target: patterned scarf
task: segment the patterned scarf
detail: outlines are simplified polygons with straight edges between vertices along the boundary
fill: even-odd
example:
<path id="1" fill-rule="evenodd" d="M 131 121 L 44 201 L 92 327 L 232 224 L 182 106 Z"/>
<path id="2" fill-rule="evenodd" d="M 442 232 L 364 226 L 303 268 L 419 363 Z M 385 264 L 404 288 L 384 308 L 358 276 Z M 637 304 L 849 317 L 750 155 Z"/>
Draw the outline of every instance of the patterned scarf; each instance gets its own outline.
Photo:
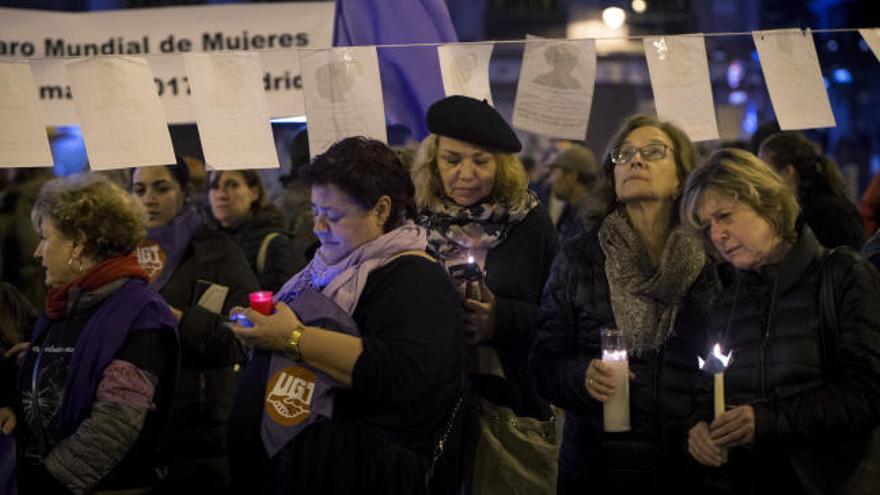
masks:
<path id="1" fill-rule="evenodd" d="M 623 210 L 615 210 L 604 219 L 599 231 L 599 242 L 606 257 L 605 268 L 609 284 L 612 310 L 618 328 L 622 330 L 627 342 L 628 352 L 635 357 L 645 352 L 659 349 L 673 332 L 678 307 L 705 265 L 706 257 L 702 242 L 680 226 L 673 229 L 666 242 L 658 267 L 653 266 L 640 238 Z"/>
<path id="2" fill-rule="evenodd" d="M 460 206 L 448 199 L 444 199 L 430 211 L 424 211 L 416 222 L 428 229 L 428 252 L 443 261 L 463 257 L 468 253 L 478 251 L 484 253 L 504 241 L 512 228 L 526 217 L 530 211 L 540 203 L 530 191 L 522 201 L 509 207 L 502 203 L 483 203 L 467 207 Z"/>

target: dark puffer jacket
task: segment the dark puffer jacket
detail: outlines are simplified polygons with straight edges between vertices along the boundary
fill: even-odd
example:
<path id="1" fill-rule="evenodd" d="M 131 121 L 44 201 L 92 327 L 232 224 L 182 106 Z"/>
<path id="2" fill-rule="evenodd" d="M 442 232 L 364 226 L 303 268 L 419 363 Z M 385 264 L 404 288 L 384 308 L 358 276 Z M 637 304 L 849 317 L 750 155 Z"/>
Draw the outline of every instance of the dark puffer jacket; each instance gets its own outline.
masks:
<path id="1" fill-rule="evenodd" d="M 585 387 L 586 370 L 591 360 L 600 358 L 600 329 L 616 326 L 613 316 L 605 267 L 605 258 L 595 229 L 575 237 L 564 245 L 554 264 L 543 295 L 542 314 L 530 363 L 537 379 L 539 392 L 566 411 L 564 435 L 560 455 L 558 493 L 604 493 L 614 491 L 626 493 L 644 489 L 670 488 L 689 493 L 696 479 L 692 464 L 686 458 L 685 441 L 693 390 L 699 380 L 696 355 L 704 347 L 706 339 L 703 316 L 707 305 L 717 291 L 717 280 L 714 269 L 708 264 L 691 288 L 678 313 L 674 333 L 659 351 L 641 356 L 629 356 L 629 367 L 636 377 L 630 381 L 631 432 L 606 434 L 603 430 L 603 405 L 589 396 Z"/>
<path id="2" fill-rule="evenodd" d="M 292 235 L 286 229 L 286 219 L 283 213 L 274 206 L 269 206 L 253 211 L 248 219 L 242 225 L 235 229 L 221 229 L 230 235 L 241 248 L 251 268 L 257 275 L 262 289 L 276 292 L 284 283 L 305 266 L 306 259 L 302 253 L 296 253 Z M 264 240 L 269 234 L 277 234 L 269 242 L 266 253 L 265 263 L 262 271 L 258 270 L 258 258 L 260 249 Z"/>
<path id="3" fill-rule="evenodd" d="M 843 245 L 859 250 L 865 242 L 865 231 L 856 206 L 845 197 L 836 196 L 829 191 L 817 188 L 799 195 L 799 201 L 803 208 L 803 219 L 813 232 L 816 238 L 825 247 L 832 248 Z"/>
<path id="4" fill-rule="evenodd" d="M 723 271 L 724 291 L 710 318 L 711 335 L 720 335 L 721 347 L 733 351 L 733 359 L 724 376 L 727 407 L 752 404 L 755 415 L 755 442 L 747 447 L 730 449 L 728 463 L 720 469 L 709 470 L 712 491 L 724 493 L 799 493 L 805 488 L 792 466 L 795 458 L 822 451 L 830 452 L 830 445 L 840 445 L 841 439 L 864 437 L 880 419 L 880 280 L 874 268 L 854 253 L 837 252 L 832 257 L 840 276 L 834 287 L 840 335 L 836 343 L 841 374 L 825 369 L 821 358 L 819 296 L 824 250 L 808 227 L 803 226 L 797 241 L 782 262 L 754 271 L 733 271 L 727 264 Z M 847 460 L 838 458 L 822 466 L 820 476 L 827 476 L 835 466 L 846 464 Z M 702 388 L 705 392 L 700 402 L 711 403 L 711 378 L 707 376 Z M 707 422 L 711 413 L 708 406 L 701 411 Z M 858 457 L 862 452 L 849 452 Z"/>
<path id="5" fill-rule="evenodd" d="M 170 493 L 196 488 L 209 491 L 216 491 L 230 484 L 227 462 L 227 426 L 236 390 L 235 365 L 243 361 L 242 349 L 234 335 L 226 326 L 224 317 L 232 306 L 248 306 L 248 293 L 259 289 L 259 284 L 239 248 L 226 234 L 204 227 L 196 233 L 175 272 L 160 292 L 170 306 L 183 311 L 179 326 L 181 346 L 181 368 L 170 419 L 161 443 L 161 454 L 169 469 L 164 491 Z M 200 280 L 226 286 L 229 291 L 220 316 L 197 305 L 195 290 Z"/>

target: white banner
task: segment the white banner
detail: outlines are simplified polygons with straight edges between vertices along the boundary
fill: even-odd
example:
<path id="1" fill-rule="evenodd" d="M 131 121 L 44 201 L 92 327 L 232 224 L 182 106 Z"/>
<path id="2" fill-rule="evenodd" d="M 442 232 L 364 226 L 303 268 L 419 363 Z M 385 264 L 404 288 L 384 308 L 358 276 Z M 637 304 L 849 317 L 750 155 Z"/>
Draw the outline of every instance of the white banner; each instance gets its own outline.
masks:
<path id="1" fill-rule="evenodd" d="M 196 111 L 199 135 L 207 165 L 216 170 L 224 169 L 229 170 L 261 168 L 279 168 L 264 91 L 260 84 L 261 70 L 259 57 L 256 53 L 237 52 L 220 54 L 183 54 L 188 76 L 192 86 L 192 101 Z"/>
<path id="2" fill-rule="evenodd" d="M 75 103 L 82 122 L 82 131 L 91 170 L 104 170 L 175 163 L 175 157 L 164 112 L 152 85 L 153 75 L 147 62 L 141 57 L 104 57 L 66 63 L 66 71 L 74 93 L 78 95 Z"/>
<path id="3" fill-rule="evenodd" d="M 439 46 L 438 51 L 442 79 L 446 96 L 457 95 L 462 95 L 481 100 L 486 99 L 490 105 L 494 105 L 491 94 L 489 78 L 489 66 L 494 44 L 450 44 Z"/>
<path id="4" fill-rule="evenodd" d="M 880 60 L 880 28 L 873 28 L 871 29 L 859 29 L 859 32 L 863 38 L 866 43 L 872 51 L 876 57 Z"/>
<path id="5" fill-rule="evenodd" d="M 802 31 L 797 29 L 778 30 L 753 32 L 753 40 L 757 49 L 761 67 L 776 116 L 782 130 L 794 130 L 829 127 L 835 127 L 836 123 L 825 87 L 811 30 Z"/>
<path id="6" fill-rule="evenodd" d="M 300 52 L 304 84 L 305 100 L 309 122 L 309 149 L 312 157 L 325 151 L 334 143 L 344 138 L 359 135 L 387 142 L 384 104 L 376 46 L 350 47 Z"/>
<path id="7" fill-rule="evenodd" d="M 512 122 L 515 128 L 551 137 L 570 139 L 585 139 L 591 107 L 597 67 L 595 40 L 544 40 L 530 37 L 526 43 L 516 94 Z"/>
<path id="8" fill-rule="evenodd" d="M 39 106 L 32 74 L 28 64 L 0 63 L 0 167 L 52 167 L 53 161 L 46 133 L 45 124 Z"/>
<path id="9" fill-rule="evenodd" d="M 332 39 L 334 2 L 303 2 L 173 7 L 119 10 L 85 13 L 66 13 L 0 8 L 0 61 L 19 61 L 31 59 L 33 72 L 47 125 L 79 124 L 63 64 L 63 57 L 86 57 L 106 55 L 134 55 L 148 57 L 169 123 L 195 122 L 195 116 L 188 98 L 188 80 L 180 53 L 244 50 L 273 50 L 260 52 L 263 73 L 263 85 L 268 97 L 270 116 L 278 117 L 304 114 L 299 63 L 296 48 L 330 47 Z"/>
<path id="10" fill-rule="evenodd" d="M 702 35 L 684 35 L 663 37 L 646 37 L 643 41 L 658 118 L 676 123 L 693 141 L 715 140 L 719 138 L 704 39 Z"/>

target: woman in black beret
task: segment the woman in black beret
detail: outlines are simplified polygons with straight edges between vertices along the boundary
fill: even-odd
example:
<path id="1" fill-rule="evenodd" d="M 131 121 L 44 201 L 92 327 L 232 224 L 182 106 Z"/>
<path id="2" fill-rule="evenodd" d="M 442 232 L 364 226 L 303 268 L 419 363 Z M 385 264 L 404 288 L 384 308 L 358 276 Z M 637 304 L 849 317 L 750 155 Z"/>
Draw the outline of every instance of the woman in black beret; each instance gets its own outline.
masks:
<path id="1" fill-rule="evenodd" d="M 434 103 L 428 111 L 427 124 L 431 133 L 421 144 L 413 168 L 417 205 L 420 211 L 419 223 L 428 229 L 428 249 L 431 254 L 443 261 L 464 296 L 465 334 L 472 345 L 470 375 L 483 408 L 499 406 L 516 416 L 547 420 L 551 414 L 548 405 L 538 394 L 532 378 L 527 372 L 527 362 L 540 309 L 540 296 L 557 249 L 557 237 L 547 211 L 529 191 L 527 175 L 515 153 L 522 149 L 519 140 L 497 111 L 485 102 L 462 96 L 451 96 Z M 474 481 L 475 492 L 483 481 L 478 468 Z M 525 492 L 538 493 L 538 487 L 521 486 Z"/>

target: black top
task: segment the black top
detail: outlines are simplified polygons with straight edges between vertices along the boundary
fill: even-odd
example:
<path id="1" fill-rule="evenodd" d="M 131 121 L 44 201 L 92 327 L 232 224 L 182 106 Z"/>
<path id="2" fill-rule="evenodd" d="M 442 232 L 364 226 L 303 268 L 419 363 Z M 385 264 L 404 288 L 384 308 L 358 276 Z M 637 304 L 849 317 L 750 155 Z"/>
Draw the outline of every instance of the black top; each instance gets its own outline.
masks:
<path id="1" fill-rule="evenodd" d="M 528 357 L 531 349 L 540 312 L 540 300 L 542 291 L 558 248 L 557 234 L 544 206 L 537 206 L 518 224 L 511 229 L 506 239 L 488 252 L 485 265 L 486 284 L 496 297 L 495 334 L 488 342 L 497 352 L 506 380 L 488 375 L 475 375 L 475 384 L 478 393 L 493 403 L 511 408 L 517 415 L 546 419 L 549 414 L 547 403 L 538 395 L 533 378 L 527 371 Z"/>
<path id="2" fill-rule="evenodd" d="M 161 443 L 161 453 L 168 470 L 164 483 L 168 487 L 182 487 L 196 480 L 202 489 L 211 489 L 228 485 L 230 481 L 226 461 L 227 424 L 235 392 L 236 376 L 232 367 L 244 359 L 242 347 L 225 322 L 230 308 L 234 306 L 248 306 L 248 293 L 259 289 L 259 284 L 240 249 L 226 234 L 204 227 L 194 235 L 178 267 L 160 292 L 169 305 L 183 311 L 179 326 L 181 349 L 181 367 L 170 418 Z M 230 289 L 219 315 L 197 305 L 198 290 L 204 290 L 212 282 Z"/>
<path id="3" fill-rule="evenodd" d="M 230 433 L 232 470 L 236 489 L 256 493 L 268 491 L 281 492 L 295 486 L 298 493 L 417 493 L 423 490 L 427 460 L 444 428 L 459 394 L 463 344 L 460 297 L 440 265 L 418 256 L 404 256 L 374 270 L 368 278 L 353 315 L 363 338 L 363 351 L 352 369 L 352 389 L 336 392 L 332 421 L 310 425 L 270 462 L 266 457 L 259 431 L 262 415 L 268 357 L 264 353 L 261 376 L 253 376 L 250 365 L 239 389 Z"/>
<path id="4" fill-rule="evenodd" d="M 301 253 L 295 253 L 295 249 L 291 234 L 287 231 L 286 226 L 287 221 L 283 213 L 274 206 L 270 205 L 263 208 L 254 210 L 243 224 L 234 229 L 221 229 L 232 237 L 242 250 L 252 270 L 257 274 L 261 289 L 276 292 L 289 279 L 303 267 Z M 258 255 L 264 239 L 271 234 L 277 234 L 268 243 L 265 262 L 262 272 L 258 270 Z"/>
<path id="5" fill-rule="evenodd" d="M 629 382 L 631 432 L 606 434 L 603 430 L 603 404 L 588 395 L 585 385 L 586 371 L 591 359 L 601 359 L 600 329 L 616 327 L 605 268 L 605 256 L 599 242 L 597 228 L 574 238 L 564 245 L 554 264 L 543 295 L 541 320 L 538 326 L 531 362 L 540 392 L 553 403 L 566 410 L 563 444 L 560 451 L 559 493 L 604 493 L 616 490 L 626 494 L 651 487 L 689 493 L 698 477 L 685 471 L 688 461 L 685 443 L 693 390 L 698 381 L 697 355 L 705 348 L 705 308 L 718 289 L 714 268 L 708 264 L 691 287 L 678 310 L 673 333 L 659 350 L 629 357 L 629 367 L 636 377 Z"/>
<path id="6" fill-rule="evenodd" d="M 843 275 L 834 285 L 838 319 L 837 361 L 845 367 L 840 377 L 824 368 L 820 352 L 820 332 L 819 293 L 824 251 L 808 227 L 802 227 L 798 240 L 781 262 L 758 270 L 726 270 L 724 279 L 725 290 L 712 312 L 710 330 L 720 338 L 722 348 L 733 351 L 733 358 L 725 373 L 725 396 L 727 406 L 752 404 L 755 415 L 755 442 L 747 448 L 731 448 L 728 462 L 722 469 L 710 471 L 715 483 L 731 488 L 737 493 L 798 493 L 802 489 L 788 456 L 798 448 L 808 448 L 808 457 L 817 452 L 831 452 L 830 446 L 854 436 L 864 438 L 877 423 L 880 397 L 880 280 L 874 267 L 854 253 L 835 252 L 833 260 Z M 703 420 L 709 420 L 712 397 L 711 378 L 706 376 L 700 401 L 707 404 L 701 411 Z M 835 459 L 831 464 L 844 463 L 843 459 Z"/>
<path id="7" fill-rule="evenodd" d="M 799 194 L 799 201 L 802 206 L 803 219 L 813 232 L 819 243 L 828 248 L 832 248 L 843 245 L 859 250 L 865 242 L 865 236 L 864 227 L 855 205 L 846 198 L 835 196 L 829 191 L 819 190 Z"/>

